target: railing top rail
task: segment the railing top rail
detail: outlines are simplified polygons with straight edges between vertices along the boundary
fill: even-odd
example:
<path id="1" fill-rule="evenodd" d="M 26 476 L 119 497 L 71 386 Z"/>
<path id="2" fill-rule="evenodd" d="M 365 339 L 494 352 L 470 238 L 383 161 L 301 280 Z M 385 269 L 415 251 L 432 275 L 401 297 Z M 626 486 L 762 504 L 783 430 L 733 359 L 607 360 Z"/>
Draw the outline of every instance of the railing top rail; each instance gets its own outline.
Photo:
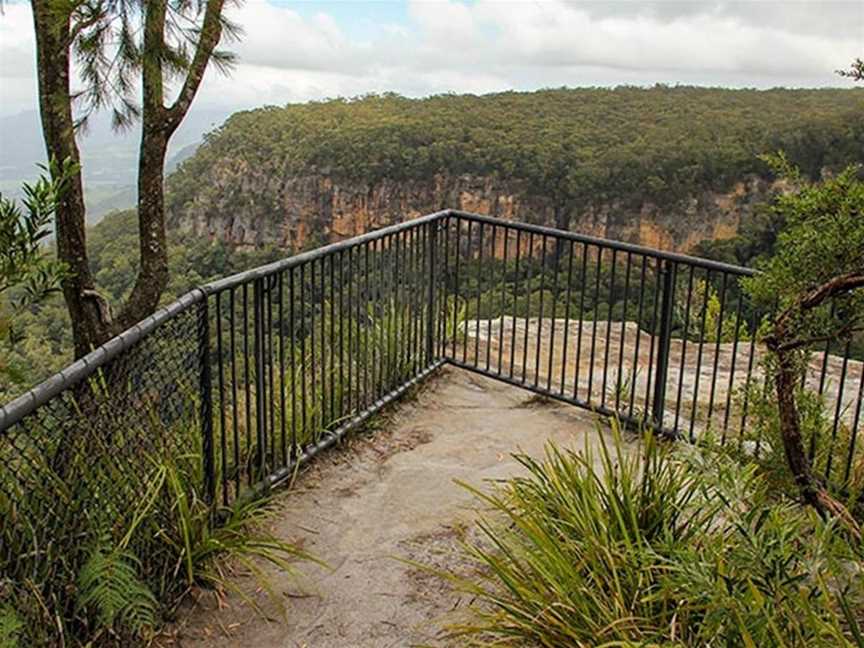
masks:
<path id="1" fill-rule="evenodd" d="M 226 290 L 259 279 L 271 276 L 277 273 L 332 254 L 347 249 L 389 236 L 424 224 L 446 218 L 451 210 L 444 210 L 402 222 L 334 243 L 285 258 L 266 265 L 242 272 L 205 284 L 200 288 L 208 295 Z"/>
<path id="2" fill-rule="evenodd" d="M 206 297 L 205 293 L 199 288 L 195 288 L 174 301 L 69 365 L 62 370 L 0 408 L 0 434 L 27 416 L 65 390 L 79 383 L 92 375 L 101 367 L 127 350 L 147 335 L 161 324 L 180 314 Z"/>
<path id="3" fill-rule="evenodd" d="M 744 267 L 678 253 L 663 251 L 634 244 L 621 242 L 538 225 L 500 219 L 484 215 L 456 210 L 447 210 L 450 215 L 460 218 L 558 238 L 631 253 L 720 272 L 742 276 L 752 276 L 756 274 L 755 270 Z"/>

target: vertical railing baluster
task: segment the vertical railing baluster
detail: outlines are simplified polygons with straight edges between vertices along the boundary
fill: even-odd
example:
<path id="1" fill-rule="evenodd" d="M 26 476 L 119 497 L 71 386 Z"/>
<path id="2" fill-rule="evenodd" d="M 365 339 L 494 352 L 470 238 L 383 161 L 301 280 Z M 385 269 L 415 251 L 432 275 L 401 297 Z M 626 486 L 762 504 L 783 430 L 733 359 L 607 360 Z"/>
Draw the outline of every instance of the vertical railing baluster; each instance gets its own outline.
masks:
<path id="1" fill-rule="evenodd" d="M 609 296 L 607 302 L 607 315 L 603 361 L 603 372 L 601 390 L 601 407 L 605 407 L 607 395 L 610 345 L 612 332 L 612 313 L 614 302 L 617 261 L 617 249 L 612 250 L 610 279 Z"/>
<path id="2" fill-rule="evenodd" d="M 202 439 L 202 444 L 204 483 L 204 491 L 207 502 L 212 504 L 215 500 L 215 471 L 213 433 L 213 421 L 211 371 L 210 328 L 208 306 L 208 298 L 205 294 L 199 303 L 198 314 L 198 350 L 199 372 L 200 408 L 200 423 Z"/>
<path id="3" fill-rule="evenodd" d="M 722 272 L 721 289 L 719 299 L 719 309 L 714 354 L 714 361 L 713 365 L 706 425 L 706 431 L 712 430 L 712 421 L 716 390 L 722 339 L 725 310 L 727 299 L 727 295 L 728 273 Z"/>
<path id="4" fill-rule="evenodd" d="M 475 266 L 476 287 L 477 293 L 476 301 L 474 353 L 473 365 L 478 368 L 480 367 L 479 347 L 480 337 L 480 320 L 482 307 L 483 279 L 483 266 L 484 224 L 481 220 L 479 224 L 478 253 L 477 262 Z"/>
<path id="5" fill-rule="evenodd" d="M 587 243 L 582 243 L 580 282 L 580 297 L 578 313 L 576 352 L 574 378 L 573 399 L 578 401 L 579 381 L 581 370 L 582 348 L 584 319 L 585 299 L 588 263 L 588 248 Z"/>
<path id="6" fill-rule="evenodd" d="M 298 442 L 297 427 L 298 423 L 297 410 L 297 344 L 296 340 L 297 332 L 297 328 L 295 316 L 295 296 L 296 292 L 295 279 L 295 267 L 289 268 L 289 328 L 291 336 L 290 358 L 291 402 L 291 451 L 290 458 L 292 463 L 296 461 L 298 457 Z"/>
<path id="7" fill-rule="evenodd" d="M 520 276 L 521 240 L 521 230 L 516 230 L 516 244 L 513 289 L 513 310 L 511 320 L 511 333 L 510 356 L 509 378 L 513 380 L 515 373 L 515 366 L 516 328 L 518 305 L 518 296 Z"/>
<path id="8" fill-rule="evenodd" d="M 632 254 L 627 251 L 625 269 L 625 279 L 623 303 L 623 307 L 621 317 L 621 326 L 619 342 L 618 367 L 616 383 L 615 411 L 620 414 L 621 404 L 622 382 L 624 367 L 624 350 L 625 344 L 630 284 L 630 280 L 632 261 Z"/>
<path id="9" fill-rule="evenodd" d="M 640 276 L 640 283 L 637 313 L 636 341 L 634 346 L 633 365 L 633 377 L 630 388 L 629 404 L 628 409 L 628 418 L 632 420 L 635 412 L 636 391 L 639 372 L 639 356 L 642 334 L 642 320 L 644 313 L 644 298 L 648 260 L 648 256 L 643 256 L 641 265 Z M 646 376 L 646 383 L 649 381 Z"/>
<path id="10" fill-rule="evenodd" d="M 435 265 L 436 253 L 437 231 L 437 222 L 433 221 L 427 225 L 429 232 L 429 270 L 427 306 L 428 310 L 426 330 L 426 365 L 429 366 L 434 360 L 434 335 L 436 319 L 435 304 L 435 291 L 437 278 Z"/>
<path id="11" fill-rule="evenodd" d="M 547 375 L 547 391 L 552 392 L 552 383 L 557 322 L 558 290 L 559 278 L 558 280 L 561 244 L 559 240 L 553 240 L 554 246 L 552 276 L 552 310 L 550 320 L 550 329 Z"/>
<path id="12" fill-rule="evenodd" d="M 572 239 L 569 244 L 565 300 L 566 302 L 562 349 L 561 376 L 561 382 L 559 395 L 564 397 L 566 386 L 566 380 L 570 322 L 572 289 L 574 246 Z"/>
<path id="13" fill-rule="evenodd" d="M 528 248 L 526 262 L 526 282 L 527 286 L 526 295 L 525 326 L 523 344 L 522 372 L 521 381 L 524 385 L 527 378 L 527 367 L 528 355 L 530 319 L 531 289 L 530 283 L 531 281 L 530 274 L 533 261 L 534 233 L 530 231 L 528 239 Z"/>
<path id="14" fill-rule="evenodd" d="M 261 479 L 265 476 L 266 434 L 266 419 L 267 415 L 266 402 L 265 368 L 264 363 L 264 279 L 260 278 L 254 280 L 253 287 L 253 309 L 254 343 L 255 378 L 256 390 L 256 434 L 258 469 L 257 479 Z"/>
<path id="15" fill-rule="evenodd" d="M 231 287 L 229 295 L 229 341 L 231 349 L 231 374 L 232 396 L 232 420 L 233 454 L 234 464 L 232 470 L 234 474 L 235 496 L 239 496 L 241 485 L 240 443 L 237 381 L 236 358 L 235 308 L 235 288 Z"/>
<path id="16" fill-rule="evenodd" d="M 855 411 L 851 426 L 851 434 L 844 476 L 844 482 L 848 482 L 856 449 L 859 426 L 860 421 L 861 423 L 862 406 L 864 406 L 864 362 L 861 362 L 861 372 L 859 378 L 859 386 Z"/>
<path id="17" fill-rule="evenodd" d="M 539 285 L 539 299 L 537 329 L 536 342 L 535 357 L 534 378 L 533 387 L 537 389 L 540 379 L 541 355 L 543 335 L 544 297 L 547 247 L 546 245 L 547 237 L 542 234 L 541 240 L 540 280 Z"/>
<path id="18" fill-rule="evenodd" d="M 251 436 L 253 423 L 252 408 L 253 395 L 252 391 L 251 364 L 254 360 L 254 350 L 250 360 L 249 323 L 249 306 L 248 283 L 244 283 L 242 287 L 243 313 L 243 343 L 244 363 L 245 421 L 246 453 L 252 453 L 252 440 Z M 245 459 L 247 483 L 250 487 L 253 482 L 253 471 L 250 463 L 251 457 L 247 455 Z"/>
<path id="19" fill-rule="evenodd" d="M 218 373 L 219 412 L 220 428 L 220 438 L 221 484 L 222 488 L 223 504 L 227 504 L 228 500 L 227 467 L 227 449 L 226 426 L 225 397 L 225 385 L 223 351 L 222 320 L 222 312 L 221 292 L 217 292 L 215 296 L 215 309 Z"/>
<path id="20" fill-rule="evenodd" d="M 661 291 L 661 316 L 654 386 L 654 393 L 652 405 L 652 417 L 655 428 L 659 431 L 663 430 L 665 409 L 666 389 L 671 341 L 673 300 L 676 267 L 673 262 L 665 261 L 660 267 Z"/>
<path id="21" fill-rule="evenodd" d="M 711 277 L 711 272 L 709 269 L 706 273 L 704 294 L 701 315 L 697 356 L 697 362 L 694 382 L 692 408 L 689 427 L 689 438 L 691 442 L 695 442 L 695 426 L 698 416 L 699 411 L 698 400 L 702 369 L 703 350 L 704 346 L 707 315 L 709 305 Z"/>
<path id="22" fill-rule="evenodd" d="M 732 356 L 730 366 L 730 372 L 725 403 L 725 407 L 722 432 L 721 435 L 721 445 L 725 445 L 726 442 L 732 405 L 732 396 L 734 389 L 734 382 L 737 366 L 737 358 L 742 311 L 743 299 L 739 285 L 739 293 L 736 308 L 736 313 L 733 334 L 733 343 Z"/>
<path id="23" fill-rule="evenodd" d="M 593 300 L 593 311 L 591 333 L 591 343 L 589 367 L 588 380 L 588 389 L 587 402 L 591 404 L 593 397 L 593 382 L 595 369 L 596 353 L 597 325 L 597 321 L 599 317 L 599 309 L 600 289 L 602 270 L 603 247 L 597 247 L 597 261 L 595 271 L 595 276 Z"/>
<path id="24" fill-rule="evenodd" d="M 504 339 L 504 328 L 506 308 L 506 287 L 509 238 L 510 229 L 503 225 L 502 230 L 503 246 L 501 282 L 499 332 L 498 347 L 497 370 L 497 375 L 501 377 L 503 370 L 502 365 L 503 361 Z"/>
<path id="25" fill-rule="evenodd" d="M 277 276 L 278 294 L 279 345 L 279 376 L 280 398 L 280 431 L 281 439 L 280 444 L 282 460 L 282 467 L 286 466 L 288 461 L 287 452 L 286 433 L 287 423 L 286 418 L 287 414 L 286 405 L 285 377 L 286 373 L 285 362 L 285 339 L 284 294 L 284 285 L 283 274 L 281 271 Z"/>
<path id="26" fill-rule="evenodd" d="M 690 319 L 692 296 L 694 284 L 694 265 L 689 265 L 687 293 L 684 316 L 684 326 L 681 341 L 681 350 L 678 385 L 675 406 L 674 422 L 672 428 L 677 435 L 679 425 L 681 408 L 683 393 L 684 378 L 686 371 L 686 355 L 688 338 L 690 331 Z"/>

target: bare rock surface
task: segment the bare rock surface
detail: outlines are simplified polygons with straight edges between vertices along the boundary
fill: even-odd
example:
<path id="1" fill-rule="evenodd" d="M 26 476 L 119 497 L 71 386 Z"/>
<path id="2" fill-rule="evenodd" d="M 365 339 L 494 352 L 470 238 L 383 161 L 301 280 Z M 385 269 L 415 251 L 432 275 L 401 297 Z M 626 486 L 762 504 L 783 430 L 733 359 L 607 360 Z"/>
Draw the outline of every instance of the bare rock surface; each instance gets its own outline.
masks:
<path id="1" fill-rule="evenodd" d="M 439 634 L 444 623 L 467 604 L 445 581 L 407 561 L 460 570 L 469 568 L 459 556 L 458 543 L 477 515 L 476 501 L 457 481 L 477 486 L 515 474 L 520 469 L 510 454 L 519 451 L 541 457 L 547 440 L 578 449 L 597 441 L 595 416 L 583 410 L 538 399 L 521 389 L 453 368 L 445 368 L 426 383 L 414 397 L 403 401 L 387 413 L 379 430 L 352 438 L 344 447 L 324 456 L 298 477 L 295 487 L 280 495 L 273 530 L 282 537 L 301 543 L 305 549 L 328 564 L 328 569 L 300 562 L 301 580 L 265 567 L 276 591 L 287 603 L 287 620 L 281 621 L 275 608 L 248 577 L 238 577 L 235 583 L 252 597 L 271 619 L 261 618 L 234 594 L 221 603 L 207 594 L 183 613 L 172 642 L 180 646 L 309 647 L 322 648 L 432 646 L 448 645 Z"/>
<path id="2" fill-rule="evenodd" d="M 621 413 L 638 416 L 651 406 L 658 340 L 634 322 L 585 321 L 545 318 L 520 318 L 506 315 L 495 319 L 468 321 L 460 324 L 449 349 L 456 359 L 530 385 L 534 385 Z M 765 379 L 761 364 L 766 351 L 761 344 L 686 340 L 673 337 L 670 344 L 665 396 L 665 427 L 698 433 L 709 428 L 716 434 L 739 435 L 746 421 L 742 387 L 749 378 L 756 385 L 762 385 Z M 817 351 L 811 355 L 807 375 L 807 388 L 823 394 L 827 411 L 833 416 L 836 411 L 849 427 L 855 422 L 864 376 L 863 362 Z"/>

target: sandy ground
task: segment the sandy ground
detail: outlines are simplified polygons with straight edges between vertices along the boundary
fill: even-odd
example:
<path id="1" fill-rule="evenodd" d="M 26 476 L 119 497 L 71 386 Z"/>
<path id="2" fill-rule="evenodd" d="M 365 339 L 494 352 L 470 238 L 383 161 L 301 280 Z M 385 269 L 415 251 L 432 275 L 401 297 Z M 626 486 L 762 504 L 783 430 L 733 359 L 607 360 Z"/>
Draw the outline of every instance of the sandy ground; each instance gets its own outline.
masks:
<path id="1" fill-rule="evenodd" d="M 378 430 L 356 436 L 342 448 L 327 454 L 300 475 L 294 487 L 279 495 L 274 531 L 282 537 L 300 542 L 308 551 L 328 563 L 329 569 L 301 563 L 302 581 L 268 568 L 272 585 L 287 604 L 287 621 L 278 620 L 275 606 L 246 579 L 237 578 L 237 584 L 253 596 L 271 620 L 258 616 L 234 594 L 219 606 L 210 594 L 183 611 L 172 644 L 183 646 L 351 648 L 453 645 L 441 640 L 441 627 L 467 604 L 441 579 L 404 561 L 468 570 L 458 553 L 458 541 L 477 514 L 475 499 L 455 482 L 461 480 L 477 486 L 515 474 L 520 469 L 509 454 L 519 451 L 540 457 L 546 440 L 581 448 L 587 438 L 594 443 L 596 420 L 592 414 L 569 406 L 539 401 L 526 391 L 454 368 L 445 368 L 384 415 Z"/>

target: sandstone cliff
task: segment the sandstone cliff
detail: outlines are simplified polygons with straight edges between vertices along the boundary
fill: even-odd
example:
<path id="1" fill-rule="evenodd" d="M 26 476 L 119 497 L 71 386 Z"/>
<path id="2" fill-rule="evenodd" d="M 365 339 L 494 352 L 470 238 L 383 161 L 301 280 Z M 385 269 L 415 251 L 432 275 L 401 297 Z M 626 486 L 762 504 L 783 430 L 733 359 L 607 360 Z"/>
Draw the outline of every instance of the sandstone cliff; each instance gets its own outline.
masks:
<path id="1" fill-rule="evenodd" d="M 339 181 L 322 172 L 280 177 L 269 171 L 252 168 L 241 160 L 223 160 L 209 168 L 208 177 L 200 178 L 201 188 L 187 204 L 170 206 L 169 219 L 174 228 L 245 247 L 273 244 L 290 249 L 323 244 L 448 207 L 514 220 L 554 226 L 566 225 L 573 231 L 665 249 L 687 252 L 702 240 L 734 237 L 740 221 L 751 213 L 755 205 L 769 197 L 770 184 L 754 175 L 738 183 L 727 193 L 706 192 L 670 206 L 660 206 L 647 202 L 637 205 L 616 201 L 569 205 L 567 217 L 549 199 L 526 192 L 518 182 L 486 177 L 437 175 L 424 182 L 383 180 L 373 184 Z"/>

